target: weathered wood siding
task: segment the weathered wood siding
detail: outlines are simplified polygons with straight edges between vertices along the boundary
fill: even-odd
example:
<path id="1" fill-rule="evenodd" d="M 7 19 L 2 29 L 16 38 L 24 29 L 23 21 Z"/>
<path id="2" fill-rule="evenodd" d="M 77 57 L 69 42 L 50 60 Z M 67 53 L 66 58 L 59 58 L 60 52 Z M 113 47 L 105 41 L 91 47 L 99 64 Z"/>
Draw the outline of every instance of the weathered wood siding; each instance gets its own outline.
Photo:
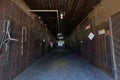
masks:
<path id="1" fill-rule="evenodd" d="M 10 64 L 6 64 L 7 60 L 7 54 L 3 53 L 6 51 L 2 51 L 3 54 L 0 55 L 0 80 L 9 80 L 10 78 L 9 73 L 10 75 Z M 0 27 L 4 26 L 4 21 L 5 19 L 9 19 L 10 18 L 9 14 L 10 16 L 10 0 L 3 0 L 5 1 L 1 0 L 0 1 Z M 1 33 L 1 32 L 0 31 L 0 33 Z"/>
<path id="2" fill-rule="evenodd" d="M 0 0 L 0 26 L 1 28 L 4 24 L 5 19 L 6 20 L 10 20 L 11 23 L 10 28 L 11 37 L 15 38 L 19 40 L 18 42 L 12 41 L 10 43 L 10 54 L 3 54 L 3 53 L 1 50 L 0 57 L 0 80 L 13 80 L 14 76 L 15 77 L 29 66 L 37 59 L 42 55 L 42 46 L 41 48 L 43 38 L 47 39 L 46 38 L 50 35 L 46 35 L 48 31 L 47 29 L 40 24 L 37 20 L 33 19 L 30 17 L 22 10 L 15 4 L 12 1 L 8 0 Z M 22 49 L 21 47 L 22 43 L 22 27 L 26 27 L 27 31 L 27 41 L 22 44 L 24 44 L 23 53 L 23 54 L 21 53 Z M 37 44 L 35 43 L 37 40 Z M 48 43 L 46 42 L 47 43 L 43 45 L 45 45 Z M 7 60 L 8 59 L 10 60 Z"/>
<path id="3" fill-rule="evenodd" d="M 96 26 L 98 27 L 94 27 L 90 30 L 86 31 L 84 31 L 85 35 L 84 34 L 85 38 L 83 39 L 84 43 L 82 44 L 81 45 L 81 53 L 80 53 L 82 57 L 84 57 L 86 59 L 92 64 L 99 68 L 103 71 L 112 76 L 113 75 L 112 72 L 113 72 L 112 70 L 113 68 L 112 61 L 111 42 L 110 34 L 108 32 L 110 31 L 109 24 L 108 22 L 106 22 L 102 23 L 103 24 Z M 89 40 L 88 37 L 88 36 L 91 31 L 95 36 L 93 40 Z M 102 29 L 105 29 L 106 33 L 101 35 L 98 35 L 98 31 Z"/>
<path id="4" fill-rule="evenodd" d="M 75 47 L 75 52 L 82 57 L 92 64 L 100 69 L 112 77 L 113 77 L 113 69 L 112 54 L 111 40 L 110 33 L 109 21 L 107 21 L 101 24 L 102 25 L 95 26 L 94 23 L 94 18 L 90 18 L 92 19 L 87 19 L 76 28 L 73 32 L 73 34 L 71 34 L 71 37 L 70 35 L 68 39 L 70 44 L 71 43 L 73 42 L 70 42 L 70 41 L 72 38 L 75 39 L 75 44 L 74 49 Z M 88 36 L 90 33 L 91 32 L 96 36 L 92 39 L 94 40 L 90 40 L 88 37 Z M 99 35 L 98 36 L 98 31 L 102 29 L 105 29 L 105 34 Z M 85 27 L 90 24 L 91 26 L 91 28 L 87 30 L 85 30 Z M 73 35 L 74 34 L 75 36 L 74 38 Z M 82 44 L 81 42 L 82 40 Z"/>
<path id="5" fill-rule="evenodd" d="M 114 52 L 114 55 L 115 59 L 114 57 L 115 65 L 115 75 L 117 80 L 120 80 L 120 75 L 119 77 L 120 73 L 120 12 L 116 14 L 111 17 L 112 30 L 113 36 L 113 42 L 114 50 L 113 48 Z"/>

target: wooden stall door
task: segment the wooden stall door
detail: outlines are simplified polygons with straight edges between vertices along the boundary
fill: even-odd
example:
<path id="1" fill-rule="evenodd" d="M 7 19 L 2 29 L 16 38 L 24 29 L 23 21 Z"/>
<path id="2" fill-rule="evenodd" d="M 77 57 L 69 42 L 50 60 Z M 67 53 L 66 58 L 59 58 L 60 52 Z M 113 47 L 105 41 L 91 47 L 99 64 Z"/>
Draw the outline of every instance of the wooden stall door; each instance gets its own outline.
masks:
<path id="1" fill-rule="evenodd" d="M 113 39 L 112 38 L 113 42 L 112 40 L 113 44 L 113 54 L 114 68 L 115 80 L 120 80 L 120 12 L 116 14 L 111 17 L 110 20 L 112 33 L 112 37 Z"/>

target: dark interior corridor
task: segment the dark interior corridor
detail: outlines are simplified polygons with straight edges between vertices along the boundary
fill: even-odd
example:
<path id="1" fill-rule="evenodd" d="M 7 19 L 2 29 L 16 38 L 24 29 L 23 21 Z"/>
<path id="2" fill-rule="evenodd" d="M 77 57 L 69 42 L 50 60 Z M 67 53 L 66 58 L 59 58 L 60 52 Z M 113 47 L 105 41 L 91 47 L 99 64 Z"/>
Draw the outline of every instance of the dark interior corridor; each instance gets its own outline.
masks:
<path id="1" fill-rule="evenodd" d="M 0 80 L 120 80 L 120 0 L 0 0 Z"/>
<path id="2" fill-rule="evenodd" d="M 112 80 L 112 78 L 111 78 L 107 75 L 95 67 L 90 64 L 85 60 L 76 55 L 68 50 L 64 48 L 56 48 L 50 52 L 49 55 L 47 55 L 37 61 L 30 67 L 17 77 L 13 80 Z"/>

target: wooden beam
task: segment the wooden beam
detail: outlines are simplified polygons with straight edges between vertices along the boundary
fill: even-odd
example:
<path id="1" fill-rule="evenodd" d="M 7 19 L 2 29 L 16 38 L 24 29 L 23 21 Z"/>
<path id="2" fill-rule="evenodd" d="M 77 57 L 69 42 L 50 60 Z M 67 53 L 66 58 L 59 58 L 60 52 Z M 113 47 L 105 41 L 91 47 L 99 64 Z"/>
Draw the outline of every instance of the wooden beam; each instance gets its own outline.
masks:
<path id="1" fill-rule="evenodd" d="M 60 24 L 59 20 L 60 22 L 59 18 L 59 14 L 58 10 L 29 10 L 29 12 L 56 12 L 57 16 L 58 24 L 58 30 L 60 33 L 60 29 L 59 22 Z"/>
<path id="2" fill-rule="evenodd" d="M 58 10 L 29 10 L 29 12 L 58 12 Z"/>

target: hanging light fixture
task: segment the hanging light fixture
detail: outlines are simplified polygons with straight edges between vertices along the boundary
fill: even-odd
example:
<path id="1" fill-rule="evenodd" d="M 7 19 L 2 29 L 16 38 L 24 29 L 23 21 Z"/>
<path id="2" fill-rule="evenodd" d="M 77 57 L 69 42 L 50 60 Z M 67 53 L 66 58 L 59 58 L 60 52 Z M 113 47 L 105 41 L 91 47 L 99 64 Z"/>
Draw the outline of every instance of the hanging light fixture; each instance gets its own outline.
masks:
<path id="1" fill-rule="evenodd" d="M 40 19 L 41 19 L 41 16 L 37 17 Z"/>
<path id="2" fill-rule="evenodd" d="M 61 12 L 60 17 L 60 19 L 63 19 L 63 14 Z"/>

